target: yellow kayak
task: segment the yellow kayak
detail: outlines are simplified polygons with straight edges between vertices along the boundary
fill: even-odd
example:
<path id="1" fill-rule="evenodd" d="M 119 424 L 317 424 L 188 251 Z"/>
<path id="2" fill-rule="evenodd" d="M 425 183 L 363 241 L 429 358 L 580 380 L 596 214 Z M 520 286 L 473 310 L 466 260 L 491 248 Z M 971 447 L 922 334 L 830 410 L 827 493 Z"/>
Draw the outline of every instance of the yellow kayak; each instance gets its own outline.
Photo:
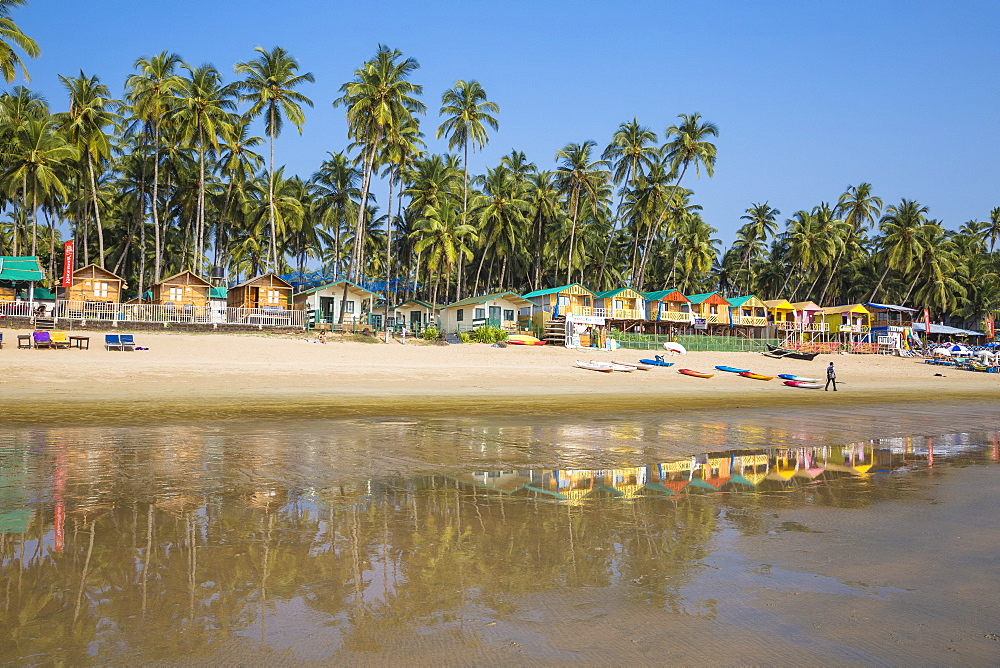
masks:
<path id="1" fill-rule="evenodd" d="M 762 380 L 770 380 L 774 378 L 774 376 L 768 376 L 747 371 L 739 373 L 739 375 L 745 377 L 753 379 Z"/>
<path id="2" fill-rule="evenodd" d="M 527 335 L 510 335 L 507 339 L 507 343 L 513 345 L 545 345 L 547 341 L 542 341 L 533 336 Z"/>

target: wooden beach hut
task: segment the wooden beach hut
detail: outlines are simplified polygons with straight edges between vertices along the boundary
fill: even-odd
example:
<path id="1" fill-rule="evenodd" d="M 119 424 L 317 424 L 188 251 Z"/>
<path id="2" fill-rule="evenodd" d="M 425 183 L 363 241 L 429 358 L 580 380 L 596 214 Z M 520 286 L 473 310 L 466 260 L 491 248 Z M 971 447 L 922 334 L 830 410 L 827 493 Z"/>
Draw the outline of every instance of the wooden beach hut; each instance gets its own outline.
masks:
<path id="1" fill-rule="evenodd" d="M 286 310 L 291 310 L 292 298 L 294 290 L 292 285 L 274 273 L 268 273 L 245 281 L 229 289 L 227 293 L 227 304 L 228 308 L 247 309 L 261 309 L 269 311 Z"/>
<path id="2" fill-rule="evenodd" d="M 862 303 L 829 307 L 823 309 L 824 319 L 828 326 L 830 331 L 835 333 L 854 334 L 869 333 L 871 324 L 870 313 Z"/>
<path id="3" fill-rule="evenodd" d="M 472 330 L 481 326 L 499 327 L 511 332 L 517 331 L 519 310 L 523 308 L 531 307 L 532 303 L 514 292 L 499 292 L 486 295 L 471 297 L 453 303 L 440 309 L 440 319 L 443 331 L 453 333 Z"/>
<path id="4" fill-rule="evenodd" d="M 524 299 L 532 303 L 532 316 L 540 314 L 543 320 L 562 317 L 569 315 L 579 315 L 588 316 L 592 315 L 594 293 L 578 283 L 534 291 L 523 295 Z"/>
<path id="5" fill-rule="evenodd" d="M 643 293 L 645 304 L 645 316 L 647 323 L 656 334 L 674 335 L 687 332 L 691 328 L 692 318 L 690 301 L 678 290 L 674 289 L 661 290 Z"/>
<path id="6" fill-rule="evenodd" d="M 195 321 L 207 318 L 209 301 L 209 293 L 212 287 L 209 282 L 190 271 L 183 271 L 152 285 L 149 292 L 151 304 L 162 306 L 165 316 L 172 318 L 179 318 Z"/>
<path id="7" fill-rule="evenodd" d="M 307 289 L 294 294 L 292 300 L 294 307 L 312 313 L 313 322 L 326 325 L 331 325 L 340 321 L 340 310 L 342 302 L 344 307 L 344 323 L 356 324 L 360 323 L 369 324 L 363 315 L 370 312 L 373 304 L 377 301 L 378 295 L 350 281 L 342 280 Z M 347 288 L 345 297 L 345 283 Z"/>
<path id="8" fill-rule="evenodd" d="M 730 303 L 730 327 L 743 327 L 749 333 L 759 335 L 767 325 L 767 305 L 755 295 L 747 295 L 728 299 Z"/>
<path id="9" fill-rule="evenodd" d="M 713 292 L 686 296 L 691 304 L 692 316 L 696 329 L 718 330 L 729 326 L 729 319 L 728 310 L 731 306 L 730 302 L 717 293 Z"/>
<path id="10" fill-rule="evenodd" d="M 765 300 L 764 303 L 767 310 L 767 314 L 769 325 L 775 334 L 782 336 L 788 332 L 796 331 L 798 322 L 797 321 L 795 308 L 790 302 L 785 299 L 775 299 L 773 300 Z"/>
<path id="11" fill-rule="evenodd" d="M 73 285 L 65 289 L 64 297 L 67 301 L 82 303 L 86 302 L 110 304 L 120 303 L 123 291 L 127 286 L 123 278 L 94 264 L 90 264 L 74 271 L 72 275 Z"/>
<path id="12" fill-rule="evenodd" d="M 803 302 L 796 302 L 791 304 L 795 312 L 800 331 L 815 334 L 829 332 L 830 329 L 824 318 L 824 309 L 811 301 L 805 301 Z"/>
<path id="13" fill-rule="evenodd" d="M 625 287 L 594 294 L 594 315 L 616 320 L 645 320 L 645 299 L 642 294 L 630 288 Z"/>

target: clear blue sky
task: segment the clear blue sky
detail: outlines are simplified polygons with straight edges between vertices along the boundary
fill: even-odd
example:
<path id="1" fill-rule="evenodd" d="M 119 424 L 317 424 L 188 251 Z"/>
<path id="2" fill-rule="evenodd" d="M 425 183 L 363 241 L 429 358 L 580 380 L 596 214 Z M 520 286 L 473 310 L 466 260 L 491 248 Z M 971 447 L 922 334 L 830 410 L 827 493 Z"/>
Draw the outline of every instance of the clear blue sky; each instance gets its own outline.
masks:
<path id="1" fill-rule="evenodd" d="M 39 42 L 43 56 L 29 63 L 32 87 L 45 95 L 55 111 L 67 106 L 57 75 L 96 74 L 118 94 L 137 57 L 171 49 L 193 64 L 210 62 L 229 75 L 235 62 L 252 58 L 254 45 L 286 47 L 317 80 L 303 91 L 315 101 L 301 137 L 288 127 L 277 143 L 277 160 L 307 178 L 329 152 L 346 147 L 343 110 L 331 108 L 338 88 L 382 42 L 421 62 L 413 81 L 422 84 L 430 114 L 421 122 L 431 151 L 445 151 L 445 143 L 434 140 L 440 96 L 457 78 L 478 79 L 501 108 L 500 128 L 484 151 L 470 160 L 476 172 L 516 147 L 542 168 L 552 168 L 556 151 L 567 143 L 594 139 L 603 148 L 618 124 L 634 117 L 660 134 L 681 113 L 699 112 L 720 127 L 716 178 L 685 181 L 727 247 L 749 203 L 768 200 L 786 216 L 836 198 L 848 186 L 868 180 L 888 204 L 905 197 L 918 199 L 949 227 L 986 216 L 1000 201 L 1000 38 L 1000 2 L 801 2 L 516 2 L 400 2 L 167 0 L 159 3 L 136 0 L 33 0 L 13 15 L 23 30 Z"/>

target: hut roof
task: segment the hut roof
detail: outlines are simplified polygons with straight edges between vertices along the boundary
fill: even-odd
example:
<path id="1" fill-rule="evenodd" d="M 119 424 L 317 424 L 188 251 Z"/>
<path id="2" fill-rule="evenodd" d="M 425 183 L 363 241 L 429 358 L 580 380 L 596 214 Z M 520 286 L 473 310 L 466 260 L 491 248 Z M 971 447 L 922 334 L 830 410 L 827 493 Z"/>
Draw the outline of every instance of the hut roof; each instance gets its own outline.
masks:
<path id="1" fill-rule="evenodd" d="M 108 277 L 116 279 L 124 282 L 124 278 L 106 269 L 102 268 L 95 264 L 91 263 L 74 271 L 72 276 L 77 277 L 78 274 L 82 275 L 85 271 L 89 271 L 91 274 L 98 273 L 106 275 Z"/>
<path id="2" fill-rule="evenodd" d="M 234 289 L 251 285 L 265 278 L 271 277 L 281 283 L 281 287 L 286 287 L 290 289 L 294 289 L 292 285 L 278 275 L 272 272 L 251 278 L 231 288 Z"/>
<path id="3" fill-rule="evenodd" d="M 39 281 L 43 280 L 43 275 L 40 263 L 37 256 L 0 256 L 0 280 L 17 281 Z"/>
<path id="4" fill-rule="evenodd" d="M 445 308 L 459 307 L 485 303 L 492 300 L 500 298 L 506 298 L 510 301 L 517 303 L 520 302 L 519 305 L 530 306 L 530 302 L 514 292 L 509 291 L 507 292 L 499 292 L 486 295 L 471 297 L 449 304 Z"/>
<path id="5" fill-rule="evenodd" d="M 763 302 L 766 307 L 774 309 L 778 309 L 793 310 L 794 308 L 793 304 L 789 302 L 785 299 L 775 299 L 773 300 L 766 300 Z"/>
<path id="6" fill-rule="evenodd" d="M 552 294 L 556 294 L 566 292 L 573 294 L 588 294 L 593 295 L 593 293 L 579 283 L 575 283 L 552 288 L 533 291 L 522 296 L 526 299 Z"/>
<path id="7" fill-rule="evenodd" d="M 822 310 L 827 314 L 859 313 L 862 314 L 871 314 L 862 304 L 849 304 L 851 305 L 846 305 L 830 307 L 824 307 Z"/>
<path id="8" fill-rule="evenodd" d="M 376 293 L 361 286 L 353 282 L 344 280 L 341 280 L 304 290 L 295 294 L 295 296 L 307 295 L 330 288 L 341 286 L 345 283 L 359 291 L 375 296 Z"/>
<path id="9" fill-rule="evenodd" d="M 637 299 L 644 299 L 643 295 L 634 289 L 627 287 L 626 287 L 595 293 L 594 296 L 601 299 L 612 298 L 621 294 L 622 293 L 631 293 L 624 295 L 624 298 Z"/>
<path id="10" fill-rule="evenodd" d="M 704 303 L 726 305 L 730 305 L 729 301 L 722 297 L 716 292 L 712 292 L 710 293 L 705 293 L 694 295 L 688 295 L 687 298 L 691 303 L 697 304 Z"/>
<path id="11" fill-rule="evenodd" d="M 648 301 L 666 301 L 687 302 L 691 301 L 678 290 L 674 289 L 668 289 L 664 290 L 643 293 L 644 298 Z"/>
<path id="12" fill-rule="evenodd" d="M 162 280 L 154 285 L 162 285 L 176 283 L 175 279 L 177 279 L 182 276 L 187 275 L 207 287 L 211 287 L 210 283 L 204 279 L 190 271 L 185 270 Z"/>
<path id="13" fill-rule="evenodd" d="M 819 306 L 811 301 L 805 301 L 801 302 L 796 302 L 791 304 L 793 308 L 797 310 L 814 311 L 822 311 L 825 309 Z"/>
<path id="14" fill-rule="evenodd" d="M 414 304 L 423 308 L 432 310 L 436 310 L 443 307 L 440 305 L 435 305 L 425 301 L 414 299 L 409 299 L 395 306 L 392 306 L 391 309 L 396 309 L 401 308 L 408 304 Z"/>
<path id="15" fill-rule="evenodd" d="M 872 303 L 863 303 L 864 306 L 874 310 L 882 310 L 897 311 L 907 313 L 916 313 L 918 309 L 911 308 L 897 305 L 893 305 Z"/>
<path id="16" fill-rule="evenodd" d="M 764 307 L 767 305 L 754 295 L 747 295 L 739 297 L 728 299 L 729 303 L 734 307 L 752 306 L 759 307 Z"/>

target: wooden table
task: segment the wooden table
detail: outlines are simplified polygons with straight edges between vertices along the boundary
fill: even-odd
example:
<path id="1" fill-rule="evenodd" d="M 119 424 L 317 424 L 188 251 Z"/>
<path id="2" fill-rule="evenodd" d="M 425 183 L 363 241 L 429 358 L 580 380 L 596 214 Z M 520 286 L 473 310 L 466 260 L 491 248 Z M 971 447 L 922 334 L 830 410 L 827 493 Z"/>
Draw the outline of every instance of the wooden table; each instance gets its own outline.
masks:
<path id="1" fill-rule="evenodd" d="M 28 335 L 17 335 L 18 347 L 19 349 L 24 348 L 32 348 L 32 335 L 28 334 Z"/>
<path id="2" fill-rule="evenodd" d="M 70 336 L 69 339 L 70 344 L 69 348 L 88 349 L 89 351 L 89 337 L 85 336 Z"/>

